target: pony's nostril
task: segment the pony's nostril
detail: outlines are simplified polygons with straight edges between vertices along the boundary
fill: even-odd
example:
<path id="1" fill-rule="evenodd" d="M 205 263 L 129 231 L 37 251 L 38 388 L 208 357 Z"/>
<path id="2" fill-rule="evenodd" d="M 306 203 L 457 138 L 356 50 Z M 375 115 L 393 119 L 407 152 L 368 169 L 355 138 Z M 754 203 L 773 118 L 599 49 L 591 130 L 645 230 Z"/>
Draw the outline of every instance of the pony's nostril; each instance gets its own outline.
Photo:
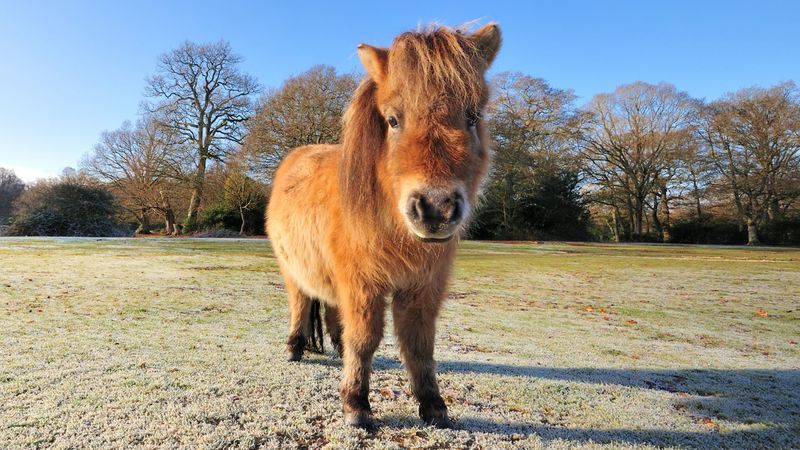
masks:
<path id="1" fill-rule="evenodd" d="M 450 214 L 448 217 L 448 223 L 454 223 L 460 221 L 462 217 L 463 211 L 463 200 L 457 198 L 453 203 Z"/>
<path id="2" fill-rule="evenodd" d="M 409 201 L 407 213 L 410 219 L 415 222 L 424 222 L 430 214 L 430 205 L 425 196 L 419 193 L 414 193 L 409 199 Z"/>
<path id="3" fill-rule="evenodd" d="M 429 205 L 425 197 L 421 195 L 417 200 L 415 206 L 415 215 L 418 220 L 425 220 L 428 215 Z"/>

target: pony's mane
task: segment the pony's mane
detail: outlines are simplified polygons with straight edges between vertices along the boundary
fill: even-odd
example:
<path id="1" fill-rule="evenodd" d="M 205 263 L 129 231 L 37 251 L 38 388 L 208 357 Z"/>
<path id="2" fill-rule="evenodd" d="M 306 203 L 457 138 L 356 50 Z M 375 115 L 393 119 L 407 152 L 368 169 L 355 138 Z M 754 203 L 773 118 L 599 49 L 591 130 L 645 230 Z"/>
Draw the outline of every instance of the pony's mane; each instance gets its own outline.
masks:
<path id="1" fill-rule="evenodd" d="M 395 38 L 389 51 L 388 68 L 391 85 L 402 91 L 405 109 L 425 114 L 442 110 L 443 105 L 463 111 L 479 111 L 486 102 L 488 94 L 483 75 L 488 63 L 481 55 L 479 45 L 460 29 L 434 25 L 423 30 L 404 33 Z M 385 152 L 386 123 L 378 108 L 376 99 L 377 83 L 368 77 L 359 85 L 343 118 L 343 153 L 340 168 L 340 179 L 342 196 L 348 207 L 372 216 L 378 205 L 379 187 L 376 172 L 376 164 Z"/>
<path id="2" fill-rule="evenodd" d="M 377 84 L 371 78 L 365 78 L 354 92 L 351 102 L 343 117 L 343 152 L 339 170 L 340 187 L 343 200 L 349 208 L 366 213 L 364 217 L 372 215 L 377 206 L 378 188 L 376 164 L 384 151 L 386 128 L 386 122 L 378 110 L 376 99 Z"/>

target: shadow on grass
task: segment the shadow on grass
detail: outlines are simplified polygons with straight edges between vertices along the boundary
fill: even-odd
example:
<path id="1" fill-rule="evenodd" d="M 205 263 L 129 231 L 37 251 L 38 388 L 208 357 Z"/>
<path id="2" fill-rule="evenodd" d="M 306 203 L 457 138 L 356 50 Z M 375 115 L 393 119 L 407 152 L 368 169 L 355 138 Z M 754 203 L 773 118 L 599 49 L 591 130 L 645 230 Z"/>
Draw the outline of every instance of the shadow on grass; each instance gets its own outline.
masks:
<path id="1" fill-rule="evenodd" d="M 673 393 L 676 397 L 672 406 L 699 420 L 706 418 L 758 425 L 747 431 L 718 432 L 711 426 L 708 431 L 696 432 L 674 431 L 663 429 L 587 429 L 553 426 L 541 423 L 511 422 L 497 422 L 471 416 L 461 416 L 456 423 L 456 429 L 512 435 L 517 434 L 535 434 L 543 440 L 563 440 L 575 443 L 637 443 L 661 446 L 674 445 L 695 448 L 796 448 L 800 443 L 800 369 L 665 369 L 563 368 L 524 366 L 467 361 L 446 361 L 438 361 L 438 372 L 442 374 L 452 373 L 481 374 L 535 380 L 546 380 L 620 386 Z M 374 361 L 375 370 L 394 370 L 403 368 L 397 359 L 377 356 Z M 310 362 L 329 366 L 341 366 L 340 359 L 318 358 Z M 387 418 L 386 426 L 407 426 L 404 420 Z"/>
<path id="2" fill-rule="evenodd" d="M 627 429 L 623 428 L 609 429 L 577 428 L 560 427 L 520 422 L 509 422 L 501 423 L 472 416 L 461 416 L 455 426 L 456 429 L 511 435 L 523 435 L 534 434 L 544 441 L 565 441 L 572 445 L 595 443 L 602 444 L 644 444 L 662 447 L 668 446 L 672 447 L 706 449 L 718 449 L 722 448 L 739 449 L 757 448 L 761 449 L 796 448 L 797 442 L 797 429 L 772 428 L 749 431 L 719 432 L 710 431 L 701 432 L 674 431 L 666 429 Z"/>

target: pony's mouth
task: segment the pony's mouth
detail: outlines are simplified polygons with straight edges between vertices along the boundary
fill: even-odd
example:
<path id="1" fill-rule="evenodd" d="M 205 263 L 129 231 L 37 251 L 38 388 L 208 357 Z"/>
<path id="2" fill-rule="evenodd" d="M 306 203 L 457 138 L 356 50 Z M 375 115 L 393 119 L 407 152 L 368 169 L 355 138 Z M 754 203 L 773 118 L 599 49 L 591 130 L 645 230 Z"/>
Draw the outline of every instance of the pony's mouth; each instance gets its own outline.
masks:
<path id="1" fill-rule="evenodd" d="M 422 237 L 418 235 L 414 234 L 415 238 L 420 241 L 422 242 L 429 243 L 444 243 L 448 242 L 452 239 L 454 235 L 451 235 L 447 237 L 442 238 L 428 237 Z"/>
<path id="2" fill-rule="evenodd" d="M 454 224 L 443 230 L 438 230 L 434 232 L 419 229 L 413 224 L 408 224 L 408 227 L 415 239 L 422 242 L 431 243 L 444 243 L 450 241 L 455 235 L 459 224 Z"/>

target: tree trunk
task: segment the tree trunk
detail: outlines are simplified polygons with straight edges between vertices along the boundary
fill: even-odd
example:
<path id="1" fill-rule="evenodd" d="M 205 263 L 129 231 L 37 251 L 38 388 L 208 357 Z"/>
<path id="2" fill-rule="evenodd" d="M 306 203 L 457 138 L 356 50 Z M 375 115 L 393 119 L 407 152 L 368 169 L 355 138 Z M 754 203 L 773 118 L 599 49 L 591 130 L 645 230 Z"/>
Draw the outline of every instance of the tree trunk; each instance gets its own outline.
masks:
<path id="1" fill-rule="evenodd" d="M 151 234 L 151 226 L 149 218 L 147 215 L 147 209 L 142 209 L 141 216 L 137 218 L 139 225 L 134 234 Z"/>
<path id="2" fill-rule="evenodd" d="M 245 219 L 244 212 L 243 208 L 240 207 L 239 209 L 241 221 L 241 225 L 239 233 L 241 235 L 245 234 L 244 233 L 245 225 Z"/>
<path id="3" fill-rule="evenodd" d="M 172 235 L 179 235 L 180 233 L 179 225 L 177 225 L 174 212 L 169 201 L 169 199 L 165 196 L 164 191 L 159 191 L 160 196 L 161 200 L 160 210 L 163 215 L 165 222 L 165 230 L 167 234 Z"/>
<path id="4" fill-rule="evenodd" d="M 202 200 L 204 188 L 204 180 L 207 160 L 207 156 L 200 156 L 198 162 L 198 166 L 193 180 L 192 193 L 186 219 L 184 226 L 184 232 L 189 233 L 193 232 L 197 230 L 197 220 L 199 207 Z"/>
<path id="5" fill-rule="evenodd" d="M 514 203 L 513 198 L 514 181 L 512 175 L 510 173 L 505 177 L 506 185 L 503 202 L 503 220 L 501 229 L 502 229 L 507 233 L 509 233 L 512 227 L 511 220 L 512 222 L 512 215 L 513 211 L 509 211 Z"/>
<path id="6" fill-rule="evenodd" d="M 175 217 L 174 213 L 170 207 L 164 211 L 165 225 L 166 234 L 175 235 L 179 234 L 176 231 L 177 229 L 175 221 Z"/>
<path id="7" fill-rule="evenodd" d="M 782 210 L 779 203 L 777 199 L 773 197 L 770 201 L 768 207 L 768 217 L 770 221 L 774 221 L 778 220 L 782 218 Z"/>
<path id="8" fill-rule="evenodd" d="M 644 203 L 643 199 L 638 197 L 634 197 L 632 206 L 633 208 L 633 220 L 632 224 L 633 228 L 633 235 L 636 240 L 641 240 L 642 230 L 643 232 L 644 212 Z"/>
<path id="9" fill-rule="evenodd" d="M 760 241 L 758 237 L 758 231 L 755 222 L 752 218 L 747 218 L 747 224 L 748 240 L 747 245 L 752 246 L 759 245 Z"/>
<path id="10" fill-rule="evenodd" d="M 630 195 L 628 195 L 626 200 L 626 204 L 628 211 L 628 226 L 626 230 L 626 240 L 631 241 L 633 237 L 633 233 L 635 232 L 635 215 L 633 203 L 631 199 Z"/>
<path id="11" fill-rule="evenodd" d="M 653 194 L 653 204 L 652 213 L 653 227 L 655 234 L 659 236 L 662 234 L 663 230 L 662 224 L 660 219 L 658 215 L 658 209 L 660 204 L 659 200 L 659 196 L 655 191 Z"/>
<path id="12" fill-rule="evenodd" d="M 621 232 L 620 234 L 621 222 L 620 213 L 618 207 L 614 206 L 613 212 L 614 238 L 617 243 L 621 242 Z"/>
<path id="13" fill-rule="evenodd" d="M 671 238 L 670 231 L 671 225 L 670 210 L 668 200 L 668 192 L 666 187 L 662 187 L 662 204 L 664 213 L 664 217 L 665 221 L 662 227 L 662 241 L 666 243 L 666 242 L 670 242 Z"/>
<path id="14" fill-rule="evenodd" d="M 693 188 L 695 200 L 695 204 L 697 216 L 699 220 L 702 216 L 701 204 L 700 197 L 700 193 L 695 173 L 693 171 L 691 172 Z"/>

